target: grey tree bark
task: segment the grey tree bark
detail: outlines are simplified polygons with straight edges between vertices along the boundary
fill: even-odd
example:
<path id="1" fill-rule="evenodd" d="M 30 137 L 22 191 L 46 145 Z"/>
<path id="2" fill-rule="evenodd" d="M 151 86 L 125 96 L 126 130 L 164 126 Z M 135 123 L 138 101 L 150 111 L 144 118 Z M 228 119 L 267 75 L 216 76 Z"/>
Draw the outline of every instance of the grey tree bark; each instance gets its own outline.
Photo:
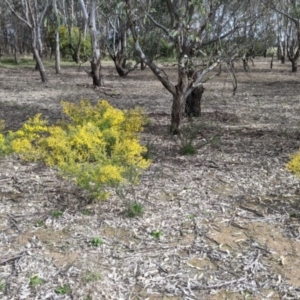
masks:
<path id="1" fill-rule="evenodd" d="M 37 64 L 38 70 L 39 70 L 42 82 L 46 82 L 47 78 L 45 68 L 41 58 L 40 52 L 42 49 L 41 34 L 40 36 L 41 28 L 46 12 L 48 8 L 48 0 L 38 3 L 38 1 L 28 0 L 21 0 L 21 6 L 18 6 L 18 9 L 14 5 L 14 1 L 4 0 L 7 5 L 14 15 L 26 25 L 30 29 L 31 33 L 31 37 L 32 51 Z M 21 8 L 20 11 L 17 10 Z"/>
<path id="2" fill-rule="evenodd" d="M 103 78 L 101 72 L 101 62 L 100 39 L 100 33 L 97 28 L 96 25 L 96 2 L 95 0 L 91 0 L 89 14 L 87 11 L 86 4 L 85 6 L 84 0 L 79 0 L 84 17 L 85 20 L 88 25 L 90 33 L 92 46 L 92 58 L 90 64 L 91 62 L 91 70 L 90 74 L 93 79 L 93 85 L 95 86 L 99 86 L 103 85 Z"/>
<path id="3" fill-rule="evenodd" d="M 197 53 L 209 45 L 220 43 L 221 40 L 231 35 L 240 28 L 241 24 L 238 18 L 229 22 L 228 13 L 230 16 L 230 10 L 240 11 L 241 7 L 244 7 L 245 3 L 240 1 L 231 4 L 227 1 L 214 1 L 204 2 L 200 5 L 198 1 L 180 0 L 153 1 L 152 4 L 157 4 L 159 9 L 166 12 L 159 22 L 152 11 L 157 12 L 157 9 L 153 9 L 149 5 L 147 10 L 146 1 L 142 7 L 141 1 L 129 0 L 124 0 L 126 7 L 130 27 L 136 50 L 140 58 L 152 71 L 165 88 L 170 92 L 173 98 L 171 116 L 171 125 L 170 129 L 173 134 L 179 133 L 180 123 L 185 111 L 186 104 L 186 100 L 194 96 L 202 96 L 203 90 L 203 80 L 206 75 L 220 65 L 224 57 L 219 52 L 223 49 L 216 49 L 210 57 L 206 57 L 205 62 L 201 64 L 197 64 Z M 176 83 L 173 83 L 162 68 L 157 65 L 154 61 L 149 59 L 140 43 L 139 27 L 143 25 L 138 20 L 144 20 L 146 17 L 155 27 L 160 29 L 162 33 L 162 37 L 173 44 L 174 50 L 176 51 L 178 74 Z M 197 116 L 200 113 L 200 107 L 196 107 L 201 104 L 201 99 L 195 99 L 189 102 L 189 110 L 195 112 Z M 247 21 L 247 26 L 250 21 L 242 14 L 235 14 L 241 17 L 242 22 Z M 192 69 L 193 76 L 189 75 Z M 192 92 L 198 89 L 197 93 Z"/>
<path id="4" fill-rule="evenodd" d="M 56 74 L 60 74 L 61 73 L 60 60 L 60 43 L 59 32 L 59 28 L 60 24 L 59 19 L 57 5 L 57 0 L 53 0 L 53 7 L 54 19 L 55 33 L 54 31 L 55 37 L 55 66 Z"/>

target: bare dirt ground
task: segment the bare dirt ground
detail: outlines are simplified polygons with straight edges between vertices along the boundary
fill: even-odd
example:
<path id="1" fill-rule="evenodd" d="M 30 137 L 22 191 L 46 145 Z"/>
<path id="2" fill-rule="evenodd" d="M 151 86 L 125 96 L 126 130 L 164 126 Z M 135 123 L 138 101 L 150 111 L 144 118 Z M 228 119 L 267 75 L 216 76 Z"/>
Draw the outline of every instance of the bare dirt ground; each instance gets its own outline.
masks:
<path id="1" fill-rule="evenodd" d="M 300 181 L 284 169 L 289 156 L 300 148 L 299 116 L 300 112 L 299 75 L 290 73 L 290 66 L 277 63 L 271 72 L 267 60 L 258 59 L 250 74 L 237 70 L 239 86 L 236 96 L 232 96 L 231 83 L 226 73 L 205 84 L 201 118 L 190 125 L 186 119 L 183 124 L 184 132 L 192 131 L 196 133 L 194 141 L 198 153 L 191 156 L 182 156 L 179 150 L 183 141 L 168 134 L 171 97 L 149 71 L 138 71 L 121 80 L 111 66 L 104 65 L 105 88 L 94 89 L 89 78 L 75 67 L 63 68 L 63 74 L 55 75 L 53 69 L 48 68 L 49 82 L 42 85 L 38 74 L 30 68 L 12 69 L 0 68 L 0 119 L 5 119 L 8 129 L 17 129 L 31 116 L 41 111 L 51 124 L 61 118 L 60 100 L 77 101 L 83 97 L 94 101 L 106 99 L 119 108 L 141 106 L 151 118 L 141 137 L 143 143 L 148 144 L 153 158 L 153 164 L 142 176 L 140 184 L 125 191 L 126 195 L 120 198 L 113 192 L 107 201 L 88 204 L 85 193 L 68 181 L 60 177 L 56 171 L 37 163 L 25 163 L 13 156 L 0 159 L 0 299 L 198 299 L 300 299 Z M 145 210 L 143 217 L 127 218 L 123 213 L 127 201 L 141 201 Z M 104 243 L 98 247 L 93 246 L 90 241 L 98 236 Z M 167 71 L 173 77 L 176 71 L 170 66 Z M 32 283 L 37 277 L 43 280 L 37 284 Z M 213 142 L 203 145 L 213 138 Z"/>

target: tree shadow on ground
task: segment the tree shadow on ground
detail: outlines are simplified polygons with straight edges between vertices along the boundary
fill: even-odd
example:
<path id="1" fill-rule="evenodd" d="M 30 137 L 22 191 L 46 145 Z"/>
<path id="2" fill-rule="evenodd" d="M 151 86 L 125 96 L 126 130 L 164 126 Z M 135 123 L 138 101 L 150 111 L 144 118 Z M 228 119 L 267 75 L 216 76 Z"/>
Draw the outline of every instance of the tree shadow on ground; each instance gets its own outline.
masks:
<path id="1" fill-rule="evenodd" d="M 0 120 L 5 120 L 5 130 L 17 130 L 30 118 L 34 116 L 39 113 L 41 113 L 43 118 L 49 122 L 49 124 L 53 124 L 62 118 L 62 112 L 57 110 L 49 109 L 44 109 L 40 107 L 32 105 L 22 105 L 12 104 L 4 102 L 0 102 Z"/>

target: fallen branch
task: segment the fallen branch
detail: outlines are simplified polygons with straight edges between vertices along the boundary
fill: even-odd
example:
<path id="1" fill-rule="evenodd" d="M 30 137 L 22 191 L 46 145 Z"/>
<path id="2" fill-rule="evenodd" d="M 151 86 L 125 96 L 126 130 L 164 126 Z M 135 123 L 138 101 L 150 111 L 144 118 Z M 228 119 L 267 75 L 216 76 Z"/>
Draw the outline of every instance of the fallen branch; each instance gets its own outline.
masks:
<path id="1" fill-rule="evenodd" d="M 253 209 L 246 207 L 242 205 L 240 205 L 240 208 L 244 210 L 246 210 L 253 213 L 254 214 L 255 214 L 260 217 L 264 217 L 265 216 L 261 213 Z"/>
<path id="2" fill-rule="evenodd" d="M 240 282 L 246 280 L 246 278 L 244 277 L 239 279 L 238 279 L 225 282 L 218 284 L 207 286 L 191 286 L 191 289 L 194 290 L 201 290 L 216 289 L 235 283 Z"/>
<path id="3" fill-rule="evenodd" d="M 2 265 L 6 263 L 11 261 L 16 260 L 24 256 L 24 254 L 28 254 L 27 253 L 26 249 L 25 251 L 22 251 L 18 253 L 13 256 L 6 258 L 5 258 L 0 261 L 0 265 Z"/>

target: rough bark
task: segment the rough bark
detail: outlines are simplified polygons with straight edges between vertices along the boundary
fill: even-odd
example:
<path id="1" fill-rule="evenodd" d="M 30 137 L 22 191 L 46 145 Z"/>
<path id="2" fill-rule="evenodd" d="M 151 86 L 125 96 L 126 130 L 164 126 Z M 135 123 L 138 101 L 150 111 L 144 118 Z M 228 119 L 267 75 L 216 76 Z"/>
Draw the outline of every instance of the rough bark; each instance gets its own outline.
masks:
<path id="1" fill-rule="evenodd" d="M 297 60 L 291 60 L 292 66 L 292 72 L 297 72 Z"/>
<path id="2" fill-rule="evenodd" d="M 146 69 L 146 65 L 142 59 L 140 63 L 141 64 L 140 68 L 142 69 L 140 70 L 145 70 Z"/>
<path id="3" fill-rule="evenodd" d="M 173 97 L 172 109 L 171 116 L 171 125 L 170 130 L 171 134 L 175 134 L 173 135 L 179 134 L 180 131 L 179 130 L 181 120 L 183 116 L 183 109 L 185 102 L 184 92 L 177 89 L 177 93 Z"/>
<path id="4" fill-rule="evenodd" d="M 183 54 L 179 57 L 178 62 L 178 83 L 175 87 L 176 92 L 173 96 L 173 100 L 171 116 L 171 123 L 170 132 L 175 135 L 175 134 L 179 134 L 179 129 L 181 120 L 183 116 L 184 110 L 185 105 L 187 96 L 186 97 L 185 93 L 188 87 L 188 75 L 184 60 L 184 56 Z"/>
<path id="5" fill-rule="evenodd" d="M 128 73 L 126 69 L 126 58 L 122 57 L 124 58 L 119 59 L 116 57 L 113 58 L 113 59 L 115 66 L 116 69 L 120 77 L 125 77 Z"/>
<path id="6" fill-rule="evenodd" d="M 187 97 L 185 105 L 185 113 L 190 117 L 200 117 L 201 113 L 201 101 L 202 95 L 204 91 L 204 87 L 201 85 L 193 90 L 189 96 Z"/>

